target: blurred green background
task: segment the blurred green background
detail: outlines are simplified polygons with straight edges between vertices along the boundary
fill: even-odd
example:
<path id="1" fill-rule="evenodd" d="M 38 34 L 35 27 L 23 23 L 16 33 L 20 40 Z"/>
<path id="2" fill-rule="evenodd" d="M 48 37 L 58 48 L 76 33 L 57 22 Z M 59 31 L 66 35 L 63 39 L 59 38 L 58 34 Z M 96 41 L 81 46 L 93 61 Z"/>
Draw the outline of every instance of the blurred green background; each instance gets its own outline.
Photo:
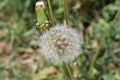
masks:
<path id="1" fill-rule="evenodd" d="M 78 58 L 72 63 L 71 64 L 72 67 L 74 80 L 120 80 L 120 16 L 115 20 L 114 24 L 110 22 L 114 20 L 116 14 L 120 9 L 120 0 L 68 0 L 70 15 L 70 26 L 78 28 L 79 31 L 83 33 L 84 39 L 84 45 L 82 55 L 78 56 Z M 35 4 L 38 0 L 0 0 L 0 80 L 64 80 L 64 75 L 62 70 L 61 65 L 53 63 L 47 62 L 44 59 L 43 55 L 41 55 L 39 45 L 39 33 L 37 30 L 35 25 L 36 23 Z M 56 22 L 63 23 L 64 23 L 64 15 L 63 0 L 51 0 L 54 16 L 56 20 Z M 92 77 L 88 76 L 88 70 L 89 68 L 94 55 L 95 55 L 96 51 L 98 51 L 99 55 L 98 55 L 91 73 Z M 46 9 L 48 9 L 47 0 L 43 0 L 45 1 Z M 110 31 L 109 29 L 113 24 L 113 27 Z M 107 35 L 104 39 L 103 38 L 106 33 L 107 31 Z M 104 42 L 101 45 L 100 42 Z"/>

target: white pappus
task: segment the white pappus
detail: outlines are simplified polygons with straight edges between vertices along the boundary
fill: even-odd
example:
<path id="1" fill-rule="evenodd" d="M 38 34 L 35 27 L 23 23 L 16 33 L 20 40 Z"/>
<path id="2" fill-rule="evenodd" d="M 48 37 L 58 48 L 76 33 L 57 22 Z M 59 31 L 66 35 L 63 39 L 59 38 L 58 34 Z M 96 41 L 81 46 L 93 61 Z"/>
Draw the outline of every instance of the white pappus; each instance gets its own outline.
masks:
<path id="1" fill-rule="evenodd" d="M 83 39 L 81 35 L 74 29 L 70 27 L 64 25 L 60 25 L 58 24 L 54 26 L 47 31 L 41 36 L 40 37 L 40 43 L 41 51 L 44 55 L 47 60 L 50 60 L 54 62 L 63 62 L 63 61 L 67 63 L 70 61 L 75 59 L 79 54 L 81 50 L 81 47 L 83 43 Z"/>

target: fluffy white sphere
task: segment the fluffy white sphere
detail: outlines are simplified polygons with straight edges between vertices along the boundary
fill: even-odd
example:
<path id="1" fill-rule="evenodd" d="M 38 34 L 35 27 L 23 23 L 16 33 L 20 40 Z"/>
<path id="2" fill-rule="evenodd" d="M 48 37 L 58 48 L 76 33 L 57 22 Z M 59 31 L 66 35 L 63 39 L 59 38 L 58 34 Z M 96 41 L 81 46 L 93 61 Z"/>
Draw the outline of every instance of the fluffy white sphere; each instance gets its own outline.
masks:
<path id="1" fill-rule="evenodd" d="M 40 42 L 41 52 L 44 54 L 45 58 L 54 62 L 63 62 L 63 61 L 67 63 L 68 62 L 71 60 L 74 60 L 76 56 L 78 56 L 81 50 L 81 46 L 83 43 L 83 39 L 81 35 L 74 29 L 70 27 L 62 25 L 56 25 L 54 26 L 49 30 L 41 36 L 40 37 Z"/>

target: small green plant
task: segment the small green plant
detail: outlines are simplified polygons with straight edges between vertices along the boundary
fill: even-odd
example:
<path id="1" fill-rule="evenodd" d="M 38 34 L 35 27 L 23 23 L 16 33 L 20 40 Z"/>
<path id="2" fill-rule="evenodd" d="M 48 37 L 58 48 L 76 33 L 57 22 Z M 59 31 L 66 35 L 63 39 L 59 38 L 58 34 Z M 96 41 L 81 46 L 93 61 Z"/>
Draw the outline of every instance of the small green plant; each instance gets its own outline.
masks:
<path id="1" fill-rule="evenodd" d="M 44 29 L 44 31 L 43 35 L 41 35 L 40 39 L 40 43 L 41 51 L 47 60 L 51 60 L 53 62 L 58 62 L 63 64 L 63 69 L 66 75 L 67 79 L 68 80 L 73 80 L 69 65 L 68 65 L 70 61 L 75 59 L 76 57 L 77 56 L 78 56 L 81 49 L 81 46 L 83 42 L 83 40 L 82 36 L 79 35 L 77 31 L 72 28 L 71 28 L 67 25 L 69 25 L 69 13 L 67 4 L 67 0 L 63 0 L 64 4 L 64 12 L 66 23 L 67 26 L 57 24 L 56 22 L 56 26 L 55 24 L 49 31 L 47 27 L 49 26 L 50 28 L 50 24 L 46 23 L 47 22 L 51 22 L 53 25 L 54 19 L 51 6 L 50 0 L 48 0 L 49 11 L 50 17 L 50 21 L 48 21 L 48 19 L 44 9 L 45 9 L 44 2 L 42 1 L 36 3 L 36 8 L 35 8 L 37 16 L 37 27 L 38 25 L 40 29 Z"/>
<path id="2" fill-rule="evenodd" d="M 77 80 L 120 80 L 120 25 L 120 0 L 0 0 L 0 80 L 72 80 L 70 79 Z M 84 44 L 78 51 L 76 47 L 78 44 L 74 45 L 74 44 L 80 42 L 77 40 L 81 41 L 81 33 L 83 33 L 83 39 Z M 76 34 L 80 36 L 76 38 L 71 36 Z M 70 54 L 75 51 L 80 53 Z M 45 54 L 53 55 L 46 57 Z M 47 37 L 42 38 L 45 34 Z M 35 6 L 36 2 L 40 2 Z M 46 46 L 40 43 L 47 44 Z M 49 44 L 48 41 L 53 42 Z M 54 51 L 51 54 L 50 51 Z M 67 55 L 64 57 L 63 59 L 63 55 Z M 36 21 L 38 23 L 35 25 Z M 50 50 L 47 48 L 50 47 Z M 70 50 L 70 46 L 72 46 L 71 48 Z M 71 49 L 74 47 L 75 49 Z M 45 57 L 43 57 L 43 53 L 44 55 Z M 44 51 L 43 49 L 44 46 Z"/>

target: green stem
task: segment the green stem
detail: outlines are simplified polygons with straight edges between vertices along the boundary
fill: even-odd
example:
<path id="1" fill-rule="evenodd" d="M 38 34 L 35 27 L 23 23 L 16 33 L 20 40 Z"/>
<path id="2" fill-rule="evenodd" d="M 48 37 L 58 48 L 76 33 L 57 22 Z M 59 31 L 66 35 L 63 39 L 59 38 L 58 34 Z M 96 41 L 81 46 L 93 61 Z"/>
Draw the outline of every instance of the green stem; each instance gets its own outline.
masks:
<path id="1" fill-rule="evenodd" d="M 54 19 L 52 9 L 50 0 L 47 0 L 49 10 L 50 16 L 51 24 L 54 24 Z"/>
<path id="2" fill-rule="evenodd" d="M 100 53 L 100 49 L 101 49 L 103 44 L 105 43 L 105 39 L 110 31 L 111 31 L 114 26 L 117 19 L 119 18 L 120 14 L 120 10 L 119 10 L 116 15 L 113 21 L 112 20 L 112 24 L 103 35 L 103 36 L 100 41 L 101 41 L 100 44 L 100 46 L 98 47 L 96 52 L 94 56 L 93 57 L 92 62 L 91 60 L 90 67 L 88 73 L 88 75 L 91 75 L 91 72 L 94 67 L 95 62 L 97 58 Z"/>
<path id="3" fill-rule="evenodd" d="M 65 74 L 67 78 L 67 80 L 73 80 L 72 77 L 72 75 L 69 65 L 64 62 L 63 63 L 63 69 Z"/>
<path id="4" fill-rule="evenodd" d="M 68 7 L 67 0 L 64 0 L 64 15 L 66 22 L 67 25 L 71 25 L 69 23 L 69 11 Z"/>

